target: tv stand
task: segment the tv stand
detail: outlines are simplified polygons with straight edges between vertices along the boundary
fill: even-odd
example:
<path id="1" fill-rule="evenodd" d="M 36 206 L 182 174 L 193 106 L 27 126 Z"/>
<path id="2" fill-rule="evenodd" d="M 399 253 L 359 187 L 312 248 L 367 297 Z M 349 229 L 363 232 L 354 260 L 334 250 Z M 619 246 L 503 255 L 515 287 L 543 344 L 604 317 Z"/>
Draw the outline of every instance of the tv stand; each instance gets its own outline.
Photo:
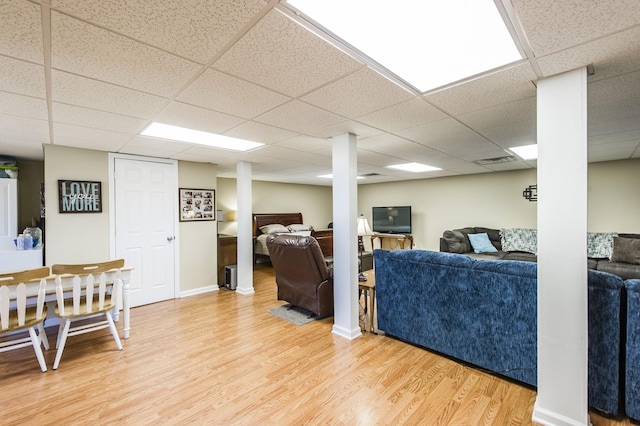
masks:
<path id="1" fill-rule="evenodd" d="M 411 249 L 413 246 L 413 239 L 412 235 L 400 234 L 374 233 L 376 234 L 371 235 L 371 240 L 372 250 L 374 247 L 374 241 L 379 238 L 380 242 L 380 248 L 386 248 L 392 250 L 398 248 L 405 249 L 407 241 L 409 244 L 407 248 Z"/>

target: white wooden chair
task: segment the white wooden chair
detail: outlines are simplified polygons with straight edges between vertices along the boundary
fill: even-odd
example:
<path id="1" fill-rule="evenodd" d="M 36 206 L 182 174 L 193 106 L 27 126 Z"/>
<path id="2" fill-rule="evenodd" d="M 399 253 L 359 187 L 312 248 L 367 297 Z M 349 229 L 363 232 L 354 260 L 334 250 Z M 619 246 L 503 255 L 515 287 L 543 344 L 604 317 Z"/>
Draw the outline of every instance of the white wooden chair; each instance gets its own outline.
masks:
<path id="1" fill-rule="evenodd" d="M 42 372 L 46 372 L 47 368 L 41 347 L 41 343 L 48 350 L 49 346 L 43 323 L 46 316 L 45 296 L 46 288 L 46 278 L 51 274 L 48 266 L 24 271 L 4 273 L 0 274 L 0 337 L 7 337 L 0 344 L 0 353 L 29 346 L 33 347 Z M 37 288 L 37 296 L 28 290 L 31 285 Z M 26 337 L 19 331 L 28 331 L 30 337 Z M 31 301 L 35 296 L 36 300 L 35 306 Z M 39 283 L 35 282 L 28 282 L 40 279 Z"/>
<path id="2" fill-rule="evenodd" d="M 53 370 L 57 369 L 68 337 L 103 329 L 108 327 L 116 343 L 118 350 L 122 350 L 122 345 L 111 314 L 112 310 L 117 307 L 122 291 L 121 269 L 124 265 L 124 259 L 84 264 L 56 264 L 51 267 L 52 274 L 56 276 L 56 314 L 60 319 L 60 327 L 56 346 L 57 352 L 53 367 Z M 73 275 L 73 290 L 66 295 L 61 282 L 61 276 L 67 274 Z M 116 278 L 111 282 L 107 282 L 105 272 L 118 268 Z M 81 325 L 71 327 L 71 322 L 83 320 Z"/>

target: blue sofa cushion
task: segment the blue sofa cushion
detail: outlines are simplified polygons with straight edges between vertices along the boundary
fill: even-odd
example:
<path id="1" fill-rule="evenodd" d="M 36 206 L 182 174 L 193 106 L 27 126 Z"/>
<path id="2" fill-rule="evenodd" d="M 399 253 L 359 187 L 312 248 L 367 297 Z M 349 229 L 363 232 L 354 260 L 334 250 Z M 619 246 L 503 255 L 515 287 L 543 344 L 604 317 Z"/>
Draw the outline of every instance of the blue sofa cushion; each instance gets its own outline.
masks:
<path id="1" fill-rule="evenodd" d="M 479 233 L 477 234 L 469 234 L 468 237 L 474 252 L 477 253 L 495 253 L 499 251 L 494 247 L 489 239 L 488 235 L 485 233 Z"/>

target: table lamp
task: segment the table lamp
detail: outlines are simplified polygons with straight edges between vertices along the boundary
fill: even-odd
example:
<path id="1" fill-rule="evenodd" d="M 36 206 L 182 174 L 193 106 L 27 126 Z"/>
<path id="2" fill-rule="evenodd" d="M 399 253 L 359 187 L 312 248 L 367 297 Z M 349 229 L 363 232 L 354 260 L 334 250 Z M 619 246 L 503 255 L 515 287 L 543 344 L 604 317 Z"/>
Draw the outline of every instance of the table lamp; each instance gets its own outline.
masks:
<path id="1" fill-rule="evenodd" d="M 366 276 L 362 270 L 362 261 L 363 241 L 362 237 L 366 235 L 372 235 L 372 231 L 369 225 L 367 218 L 362 214 L 358 218 L 357 225 L 357 229 L 359 252 L 359 270 L 358 281 L 368 281 Z"/>

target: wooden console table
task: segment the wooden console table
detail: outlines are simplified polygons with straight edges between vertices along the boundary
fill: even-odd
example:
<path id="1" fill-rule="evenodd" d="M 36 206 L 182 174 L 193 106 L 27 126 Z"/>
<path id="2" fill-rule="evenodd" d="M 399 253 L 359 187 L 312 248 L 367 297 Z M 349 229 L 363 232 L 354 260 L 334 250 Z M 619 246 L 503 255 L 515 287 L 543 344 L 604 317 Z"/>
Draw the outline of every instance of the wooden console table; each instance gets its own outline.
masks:
<path id="1" fill-rule="evenodd" d="M 375 239 L 380 239 L 380 248 L 384 248 L 384 242 L 387 241 L 390 248 L 393 249 L 390 243 L 394 243 L 402 249 L 406 249 L 405 248 L 407 241 L 409 244 L 407 248 L 411 249 L 413 246 L 413 238 L 411 235 L 399 234 L 373 234 L 371 237 L 371 245 L 373 249 Z"/>

